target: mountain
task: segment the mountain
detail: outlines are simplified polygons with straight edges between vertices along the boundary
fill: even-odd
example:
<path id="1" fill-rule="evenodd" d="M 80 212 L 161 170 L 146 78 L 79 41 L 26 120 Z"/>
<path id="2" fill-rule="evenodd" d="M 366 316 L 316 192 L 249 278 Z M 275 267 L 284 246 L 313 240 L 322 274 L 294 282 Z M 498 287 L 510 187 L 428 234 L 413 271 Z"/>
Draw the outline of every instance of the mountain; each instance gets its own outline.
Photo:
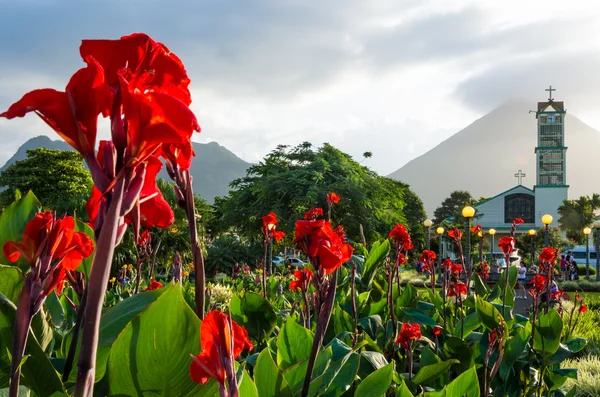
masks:
<path id="1" fill-rule="evenodd" d="M 535 104 L 510 103 L 502 106 L 482 117 L 419 157 L 409 162 L 388 176 L 409 184 L 414 191 L 421 197 L 426 210 L 430 216 L 446 197 L 454 190 L 468 190 L 474 198 L 485 197 L 492 197 L 517 185 L 517 179 L 513 176 L 520 168 L 526 175 L 521 184 L 532 189 L 536 181 L 536 164 L 535 149 L 537 142 L 537 127 L 535 115 L 527 113 L 534 108 Z M 600 192 L 600 162 L 597 158 L 600 154 L 600 133 L 569 113 L 568 108 L 565 120 L 565 141 L 568 148 L 566 156 L 567 166 L 567 181 L 570 199 Z"/>
<path id="2" fill-rule="evenodd" d="M 251 165 L 241 159 L 224 147 L 214 142 L 204 144 L 198 143 L 193 143 L 193 147 L 196 154 L 190 171 L 193 177 L 193 183 L 194 191 L 210 203 L 214 202 L 214 197 L 227 195 L 229 188 L 229 183 L 233 180 L 244 176 L 246 169 Z M 10 165 L 19 160 L 26 159 L 26 150 L 43 147 L 50 149 L 73 150 L 66 142 L 59 140 L 52 140 L 46 136 L 38 136 L 25 142 L 0 170 L 0 172 Z M 158 176 L 169 179 L 164 168 Z"/>

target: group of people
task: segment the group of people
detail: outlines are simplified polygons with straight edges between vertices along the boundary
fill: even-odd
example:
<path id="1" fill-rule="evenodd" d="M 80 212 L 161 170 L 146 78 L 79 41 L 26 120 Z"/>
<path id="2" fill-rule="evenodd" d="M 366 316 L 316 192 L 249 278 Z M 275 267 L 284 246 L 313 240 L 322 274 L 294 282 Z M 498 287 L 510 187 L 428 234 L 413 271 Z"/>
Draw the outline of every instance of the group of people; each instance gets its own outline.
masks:
<path id="1" fill-rule="evenodd" d="M 568 251 L 566 255 L 565 254 L 561 255 L 560 266 L 560 270 L 563 281 L 572 280 L 579 280 L 578 270 L 578 266 L 573 255 L 571 251 Z"/>

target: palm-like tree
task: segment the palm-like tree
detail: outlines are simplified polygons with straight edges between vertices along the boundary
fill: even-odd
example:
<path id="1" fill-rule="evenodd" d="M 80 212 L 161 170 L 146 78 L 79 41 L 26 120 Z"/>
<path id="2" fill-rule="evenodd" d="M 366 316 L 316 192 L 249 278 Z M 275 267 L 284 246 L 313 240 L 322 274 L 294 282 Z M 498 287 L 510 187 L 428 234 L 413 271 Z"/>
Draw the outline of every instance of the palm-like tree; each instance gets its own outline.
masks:
<path id="1" fill-rule="evenodd" d="M 600 194 L 595 193 L 591 196 L 582 196 L 578 199 L 574 200 L 564 200 L 563 204 L 557 209 L 560 216 L 558 222 L 561 228 L 565 230 L 568 238 L 573 240 L 580 244 L 585 243 L 585 237 L 582 232 L 583 228 L 592 224 L 598 217 L 594 212 L 600 208 Z"/>

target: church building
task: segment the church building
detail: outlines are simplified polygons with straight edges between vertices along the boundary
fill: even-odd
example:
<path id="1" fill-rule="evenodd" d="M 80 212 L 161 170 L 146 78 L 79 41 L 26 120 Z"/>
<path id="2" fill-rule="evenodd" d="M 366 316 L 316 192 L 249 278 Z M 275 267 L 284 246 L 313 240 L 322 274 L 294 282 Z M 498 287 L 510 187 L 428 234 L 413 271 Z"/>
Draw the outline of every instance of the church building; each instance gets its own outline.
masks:
<path id="1" fill-rule="evenodd" d="M 557 102 L 551 97 L 554 90 L 550 85 L 548 101 L 538 102 L 535 114 L 537 121 L 537 145 L 535 149 L 536 163 L 536 180 L 533 190 L 522 185 L 522 179 L 525 175 L 519 170 L 515 176 L 518 180 L 518 185 L 476 205 L 476 223 L 481 225 L 486 232 L 491 228 L 497 229 L 498 234 L 505 234 L 511 229 L 512 218 L 522 218 L 525 222 L 516 229 L 519 234 L 531 229 L 538 229 L 543 227 L 542 216 L 549 213 L 553 218 L 552 226 L 556 225 L 559 217 L 558 208 L 568 196 L 568 187 L 566 177 L 566 153 L 564 124 L 566 113 L 563 102 Z"/>

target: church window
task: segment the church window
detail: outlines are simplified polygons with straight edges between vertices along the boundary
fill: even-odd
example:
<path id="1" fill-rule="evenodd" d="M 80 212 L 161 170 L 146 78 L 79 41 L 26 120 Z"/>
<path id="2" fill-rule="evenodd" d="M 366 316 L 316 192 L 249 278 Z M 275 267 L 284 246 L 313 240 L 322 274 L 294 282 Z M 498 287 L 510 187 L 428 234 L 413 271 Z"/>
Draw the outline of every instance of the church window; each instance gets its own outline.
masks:
<path id="1" fill-rule="evenodd" d="M 511 223 L 514 218 L 522 218 L 525 223 L 535 223 L 535 198 L 533 195 L 524 193 L 518 193 L 509 195 L 504 198 L 505 201 L 504 220 L 505 223 Z"/>

